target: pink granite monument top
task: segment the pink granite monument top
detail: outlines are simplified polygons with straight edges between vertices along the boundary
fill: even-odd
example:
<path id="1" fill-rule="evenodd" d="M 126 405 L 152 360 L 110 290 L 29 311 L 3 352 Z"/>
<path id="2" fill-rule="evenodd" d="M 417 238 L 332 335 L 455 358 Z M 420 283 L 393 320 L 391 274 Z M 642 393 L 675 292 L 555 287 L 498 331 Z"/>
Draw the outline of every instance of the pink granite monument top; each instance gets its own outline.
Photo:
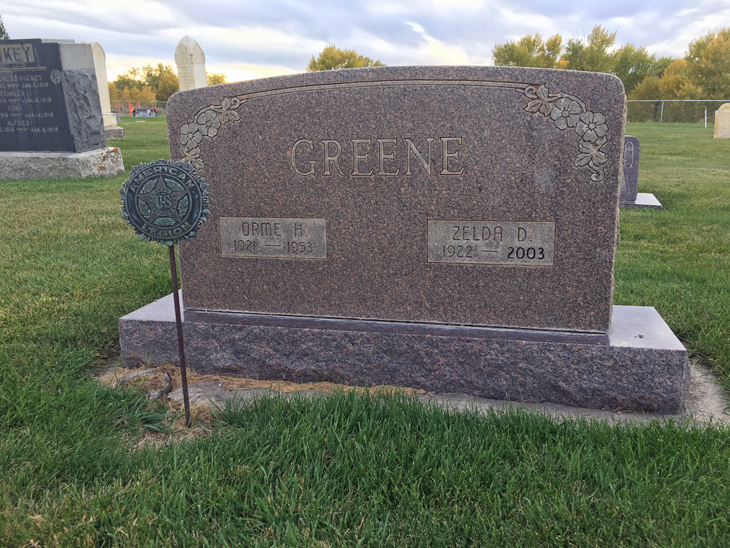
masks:
<path id="1" fill-rule="evenodd" d="M 611 315 L 625 99 L 621 81 L 607 74 L 535 69 L 480 67 L 387 67 L 320 72 L 252 81 L 180 92 L 169 100 L 167 115 L 172 159 L 190 162 L 209 187 L 211 216 L 194 240 L 181 244 L 181 270 L 187 309 L 570 331 L 607 332 Z"/>

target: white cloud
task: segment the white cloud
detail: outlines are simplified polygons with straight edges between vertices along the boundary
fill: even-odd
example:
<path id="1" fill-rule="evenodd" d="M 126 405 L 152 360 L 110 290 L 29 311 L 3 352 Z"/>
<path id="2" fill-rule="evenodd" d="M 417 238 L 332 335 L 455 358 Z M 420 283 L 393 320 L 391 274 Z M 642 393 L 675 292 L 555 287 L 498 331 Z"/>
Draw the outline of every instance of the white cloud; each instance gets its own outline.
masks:
<path id="1" fill-rule="evenodd" d="M 229 80 L 302 71 L 311 56 L 320 52 L 326 44 L 334 43 L 391 65 L 460 64 L 490 64 L 493 45 L 539 32 L 544 38 L 560 33 L 565 40 L 586 36 L 597 23 L 617 32 L 617 45 L 632 43 L 660 55 L 683 56 L 690 41 L 730 22 L 730 0 L 614 0 L 610 3 L 559 4 L 551 0 L 363 0 L 214 0 L 203 7 L 194 0 L 130 0 L 122 3 L 97 0 L 28 0 L 21 3 L 9 3 L 1 9 L 6 28 L 12 37 L 72 38 L 77 41 L 100 42 L 106 51 L 109 74 L 114 75 L 128 68 L 161 62 L 173 65 L 174 47 L 183 36 L 190 35 L 201 44 L 211 71 L 229 73 Z"/>

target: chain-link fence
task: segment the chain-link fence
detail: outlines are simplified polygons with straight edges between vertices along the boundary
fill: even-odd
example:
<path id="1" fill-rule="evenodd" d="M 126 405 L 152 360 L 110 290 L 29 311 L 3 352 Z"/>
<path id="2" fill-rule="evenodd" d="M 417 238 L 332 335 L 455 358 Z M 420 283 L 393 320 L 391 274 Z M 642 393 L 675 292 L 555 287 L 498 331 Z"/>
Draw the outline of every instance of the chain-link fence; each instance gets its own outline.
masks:
<path id="1" fill-rule="evenodd" d="M 137 101 L 115 100 L 111 100 L 111 106 L 112 112 L 120 114 L 124 116 L 129 115 L 134 110 L 144 110 L 149 109 L 153 110 L 157 107 L 157 115 L 166 115 L 166 110 L 167 102 L 161 101 Z"/>
<path id="2" fill-rule="evenodd" d="M 628 110 L 627 117 L 628 122 L 656 122 L 702 123 L 714 123 L 715 111 L 724 103 L 730 102 L 730 100 L 627 100 L 627 106 Z"/>
<path id="3" fill-rule="evenodd" d="M 725 100 L 627 100 L 628 107 L 627 120 L 631 122 L 655 122 L 660 123 L 664 122 L 697 123 L 714 123 L 715 111 L 724 103 L 729 103 L 730 99 Z M 157 115 L 165 115 L 167 102 L 161 101 L 137 101 L 115 100 L 111 101 L 112 111 L 124 115 L 129 115 L 132 110 L 157 109 Z"/>

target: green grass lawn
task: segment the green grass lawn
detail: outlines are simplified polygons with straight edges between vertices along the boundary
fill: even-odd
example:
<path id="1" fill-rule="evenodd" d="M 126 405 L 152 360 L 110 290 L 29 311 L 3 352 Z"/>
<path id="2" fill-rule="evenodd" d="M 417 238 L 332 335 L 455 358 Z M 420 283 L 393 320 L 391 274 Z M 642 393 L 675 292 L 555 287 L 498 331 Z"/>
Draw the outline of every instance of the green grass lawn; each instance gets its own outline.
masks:
<path id="1" fill-rule="evenodd" d="M 676 424 L 613 427 L 580 421 L 555 422 L 519 411 L 482 418 L 467 413 L 451 415 L 398 396 L 382 399 L 352 394 L 311 401 L 264 400 L 249 406 L 231 405 L 214 416 L 208 436 L 161 445 L 137 446 L 139 435 L 166 430 L 165 408 L 145 401 L 138 392 L 110 390 L 89 379 L 93 362 L 118 353 L 117 318 L 171 291 L 166 248 L 139 240 L 120 217 L 119 189 L 125 177 L 107 179 L 0 182 L 0 546 L 726 546 L 730 535 L 730 431 L 717 427 L 699 430 Z M 639 191 L 655 193 L 665 210 L 621 210 L 621 239 L 616 262 L 616 304 L 654 305 L 697 358 L 707 362 L 730 386 L 730 141 L 714 141 L 711 128 L 691 125 L 628 124 L 627 133 L 639 137 L 642 148 Z M 165 118 L 139 120 L 123 117 L 128 139 L 120 143 L 128 173 L 135 164 L 168 157 Z"/>

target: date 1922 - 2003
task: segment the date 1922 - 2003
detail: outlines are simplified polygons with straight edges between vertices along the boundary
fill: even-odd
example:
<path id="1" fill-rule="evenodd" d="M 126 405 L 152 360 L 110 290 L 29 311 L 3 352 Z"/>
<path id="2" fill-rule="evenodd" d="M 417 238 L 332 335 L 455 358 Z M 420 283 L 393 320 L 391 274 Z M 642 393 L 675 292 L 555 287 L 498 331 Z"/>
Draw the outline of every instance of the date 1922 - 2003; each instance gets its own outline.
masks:
<path id="1" fill-rule="evenodd" d="M 480 249 L 478 245 L 442 245 L 442 255 L 447 258 L 476 259 L 480 258 L 480 254 L 487 254 L 500 253 L 496 250 Z M 545 252 L 543 247 L 515 247 L 511 246 L 506 248 L 506 259 L 533 260 L 539 261 L 545 259 Z"/>

